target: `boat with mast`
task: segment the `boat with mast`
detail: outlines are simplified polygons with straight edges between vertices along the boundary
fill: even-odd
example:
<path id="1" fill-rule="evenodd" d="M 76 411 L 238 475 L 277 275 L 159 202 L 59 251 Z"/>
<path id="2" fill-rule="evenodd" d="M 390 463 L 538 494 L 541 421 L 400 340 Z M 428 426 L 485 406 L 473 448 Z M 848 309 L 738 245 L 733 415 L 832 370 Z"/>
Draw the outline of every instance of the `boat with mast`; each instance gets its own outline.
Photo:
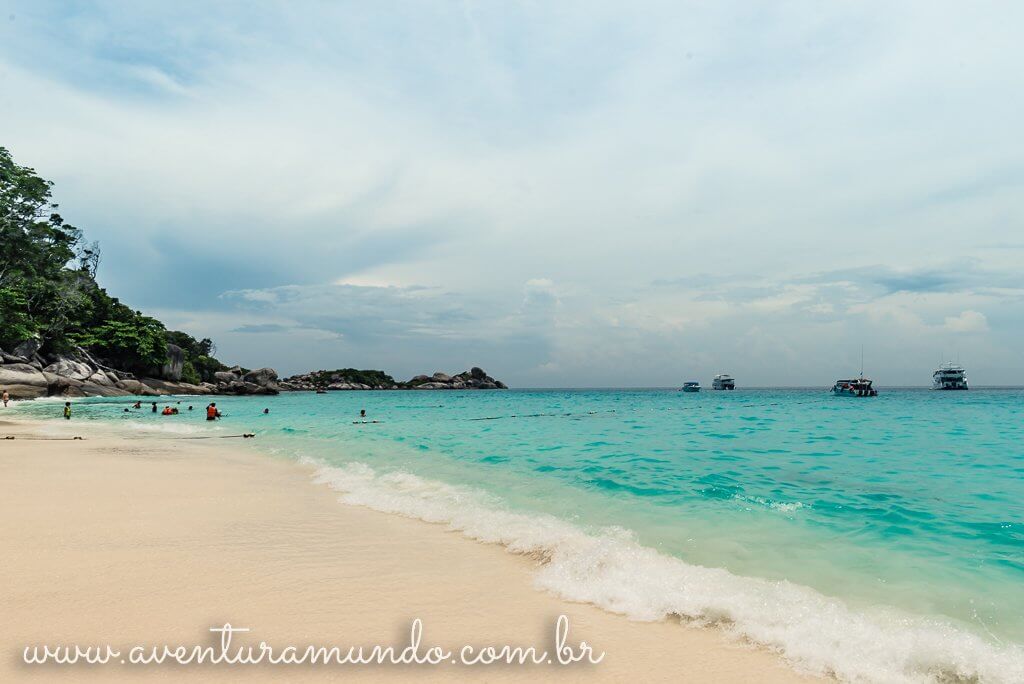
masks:
<path id="1" fill-rule="evenodd" d="M 831 393 L 838 396 L 867 397 L 874 397 L 878 395 L 878 391 L 872 387 L 873 380 L 864 377 L 864 354 L 862 345 L 861 356 L 861 370 L 858 378 L 848 379 L 841 379 L 836 381 L 831 389 Z"/>

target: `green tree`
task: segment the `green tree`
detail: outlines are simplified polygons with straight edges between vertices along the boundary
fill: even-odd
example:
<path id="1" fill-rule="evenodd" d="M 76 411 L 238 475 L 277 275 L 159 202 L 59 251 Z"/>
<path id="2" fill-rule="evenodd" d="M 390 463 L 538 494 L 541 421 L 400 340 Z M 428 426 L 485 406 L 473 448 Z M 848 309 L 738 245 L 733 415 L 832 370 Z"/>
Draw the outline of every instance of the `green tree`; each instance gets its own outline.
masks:
<path id="1" fill-rule="evenodd" d="M 93 351 L 106 358 L 117 361 L 119 366 L 140 372 L 146 372 L 167 362 L 167 353 L 165 329 L 162 323 L 152 318 L 137 313 L 135 320 L 129 322 L 110 320 L 83 333 L 76 333 L 71 336 L 72 341 Z"/>
<path id="2" fill-rule="evenodd" d="M 10 287 L 0 287 L 0 345 L 9 348 L 21 341 L 27 339 L 37 332 L 33 321 L 27 313 L 27 304 L 23 294 L 19 291 Z"/>
<path id="3" fill-rule="evenodd" d="M 0 146 L 0 346 L 9 347 L 36 334 L 43 337 L 45 351 L 66 352 L 79 345 L 102 357 L 113 367 L 145 373 L 166 362 L 168 342 L 185 350 L 185 379 L 211 379 L 213 373 L 225 367 L 213 357 L 216 348 L 210 339 L 197 340 L 186 332 L 165 330 L 163 324 L 134 310 L 108 294 L 95 280 L 101 253 L 98 243 L 85 242 L 79 229 L 64 222 L 51 198 L 52 183 L 38 176 L 34 169 L 16 164 L 7 149 Z"/>

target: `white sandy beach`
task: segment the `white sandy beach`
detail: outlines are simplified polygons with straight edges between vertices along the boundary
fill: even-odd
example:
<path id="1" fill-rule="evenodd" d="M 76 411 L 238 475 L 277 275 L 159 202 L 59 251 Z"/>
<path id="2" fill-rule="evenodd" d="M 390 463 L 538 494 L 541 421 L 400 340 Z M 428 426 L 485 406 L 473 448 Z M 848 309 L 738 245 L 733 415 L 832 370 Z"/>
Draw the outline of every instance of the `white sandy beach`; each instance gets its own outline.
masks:
<path id="1" fill-rule="evenodd" d="M 510 554 L 500 547 L 472 542 L 440 526 L 341 504 L 327 487 L 312 483 L 309 468 L 264 455 L 242 440 L 181 440 L 98 433 L 79 424 L 45 424 L 46 435 L 85 435 L 84 441 L 41 441 L 39 424 L 0 422 L 0 433 L 19 438 L 0 442 L 0 528 L 5 560 L 0 566 L 1 679 L 48 679 L 182 677 L 216 680 L 259 678 L 463 679 L 512 680 L 551 678 L 586 681 L 807 682 L 775 655 L 731 640 L 718 631 L 669 623 L 637 623 L 587 605 L 571 604 L 532 588 L 531 572 L 538 560 Z M 599 665 L 318 667 L 284 666 L 27 666 L 20 662 L 25 644 L 193 645 L 210 643 L 208 628 L 226 623 L 251 629 L 248 644 L 265 640 L 272 645 L 407 645 L 410 621 L 423 619 L 423 646 L 509 645 L 549 649 L 558 614 L 570 617 L 569 645 L 585 640 L 607 655 Z"/>

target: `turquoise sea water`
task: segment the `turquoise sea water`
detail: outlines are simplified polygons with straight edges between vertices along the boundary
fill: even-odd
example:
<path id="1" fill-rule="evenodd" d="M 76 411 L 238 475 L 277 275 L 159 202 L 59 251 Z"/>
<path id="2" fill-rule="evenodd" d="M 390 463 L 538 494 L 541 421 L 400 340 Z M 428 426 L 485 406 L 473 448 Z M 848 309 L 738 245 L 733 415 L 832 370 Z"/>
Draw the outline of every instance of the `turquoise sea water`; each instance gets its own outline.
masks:
<path id="1" fill-rule="evenodd" d="M 658 619 L 671 615 L 714 623 L 782 651 L 800 666 L 865 681 L 915 681 L 974 676 L 984 681 L 1024 681 L 1024 390 L 973 390 L 956 393 L 890 389 L 873 399 L 835 398 L 818 388 L 684 393 L 666 390 L 557 390 L 490 392 L 376 392 L 294 393 L 266 398 L 215 398 L 226 417 L 214 425 L 203 421 L 204 397 L 180 398 L 197 409 L 172 418 L 136 411 L 124 415 L 125 398 L 77 400 L 75 420 L 113 420 L 169 436 L 256 432 L 255 445 L 284 457 L 312 459 L 323 467 L 319 475 L 347 501 L 451 525 L 469 536 L 547 559 L 536 576 L 539 587 L 640 619 Z M 19 414 L 57 414 L 59 404 L 43 401 L 19 404 Z M 360 408 L 377 424 L 355 424 Z"/>

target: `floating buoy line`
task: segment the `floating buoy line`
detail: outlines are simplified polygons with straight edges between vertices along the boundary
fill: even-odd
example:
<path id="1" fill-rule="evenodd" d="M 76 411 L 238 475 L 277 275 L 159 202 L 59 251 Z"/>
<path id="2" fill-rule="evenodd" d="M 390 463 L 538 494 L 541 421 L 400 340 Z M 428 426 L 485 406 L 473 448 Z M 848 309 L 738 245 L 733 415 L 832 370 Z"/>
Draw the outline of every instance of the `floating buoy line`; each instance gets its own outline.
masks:
<path id="1" fill-rule="evenodd" d="M 525 414 L 516 414 L 501 416 L 470 418 L 464 419 L 468 421 L 477 421 L 507 419 L 522 418 L 545 417 L 567 417 L 593 415 L 604 413 L 616 413 L 615 409 L 604 411 L 590 411 L 583 413 L 547 413 Z"/>

